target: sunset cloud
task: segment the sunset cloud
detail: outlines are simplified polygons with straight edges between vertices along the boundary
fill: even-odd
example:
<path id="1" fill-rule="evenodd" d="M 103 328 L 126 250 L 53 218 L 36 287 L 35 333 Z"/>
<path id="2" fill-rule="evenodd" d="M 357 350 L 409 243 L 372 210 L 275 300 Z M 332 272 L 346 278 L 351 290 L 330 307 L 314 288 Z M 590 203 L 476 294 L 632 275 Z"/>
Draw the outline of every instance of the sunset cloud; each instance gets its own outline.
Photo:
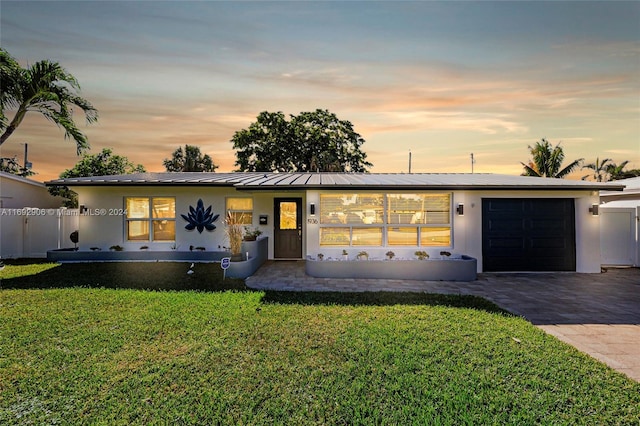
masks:
<path id="1" fill-rule="evenodd" d="M 469 172 L 471 151 L 476 156 L 476 171 L 519 174 L 528 154 L 527 146 L 545 137 L 554 143 L 562 141 L 568 158 L 613 156 L 616 163 L 628 159 L 630 168 L 640 168 L 640 28 L 640 2 L 388 2 L 355 3 L 293 2 L 0 2 L 3 47 L 25 65 L 45 58 L 58 61 L 80 80 L 83 95 L 100 110 L 100 122 L 94 126 L 80 125 L 89 137 L 93 153 L 106 146 L 155 172 L 162 170 L 162 160 L 180 145 L 194 144 L 213 157 L 222 172 L 234 169 L 235 156 L 230 141 L 234 132 L 250 125 L 261 111 L 282 111 L 285 115 L 325 108 L 350 121 L 367 142 L 364 146 L 375 172 L 406 171 L 409 148 L 413 154 L 415 171 Z M 23 156 L 24 142 L 29 143 L 29 155 L 40 180 L 53 178 L 77 161 L 74 143 L 63 140 L 63 132 L 33 112 L 0 151 L 0 156 Z"/>

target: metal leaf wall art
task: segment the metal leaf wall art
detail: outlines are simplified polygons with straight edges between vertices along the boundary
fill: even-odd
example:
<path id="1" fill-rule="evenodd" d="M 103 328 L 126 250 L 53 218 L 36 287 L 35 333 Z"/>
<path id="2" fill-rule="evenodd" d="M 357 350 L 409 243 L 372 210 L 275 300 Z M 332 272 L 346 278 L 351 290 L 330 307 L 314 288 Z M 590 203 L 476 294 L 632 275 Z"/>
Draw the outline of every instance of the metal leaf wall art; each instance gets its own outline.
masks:
<path id="1" fill-rule="evenodd" d="M 213 214 L 211 205 L 205 209 L 202 199 L 199 199 L 195 208 L 190 205 L 188 215 L 181 214 L 181 217 L 188 222 L 184 229 L 191 230 L 197 229 L 199 233 L 202 233 L 205 228 L 208 231 L 212 231 L 216 229 L 216 227 L 213 223 L 219 218 L 219 214 Z"/>

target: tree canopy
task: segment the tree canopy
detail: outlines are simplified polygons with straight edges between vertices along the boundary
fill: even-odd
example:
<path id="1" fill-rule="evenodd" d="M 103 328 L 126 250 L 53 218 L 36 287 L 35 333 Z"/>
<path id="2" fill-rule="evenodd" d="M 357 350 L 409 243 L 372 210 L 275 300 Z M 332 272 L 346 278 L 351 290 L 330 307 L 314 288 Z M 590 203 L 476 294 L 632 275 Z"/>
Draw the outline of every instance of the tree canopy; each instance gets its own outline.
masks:
<path id="1" fill-rule="evenodd" d="M 18 162 L 17 157 L 14 156 L 13 158 L 7 157 L 0 157 L 0 171 L 13 174 L 24 177 L 31 176 L 35 174 L 31 169 L 26 167 Z"/>
<path id="2" fill-rule="evenodd" d="M 0 86 L 0 146 L 8 139 L 22 122 L 28 112 L 33 111 L 41 113 L 48 120 L 63 128 L 65 132 L 65 138 L 72 138 L 75 142 L 78 155 L 89 148 L 88 140 L 85 134 L 80 131 L 73 118 L 73 105 L 83 110 L 87 123 L 97 122 L 98 113 L 91 103 L 77 94 L 80 90 L 80 86 L 76 78 L 65 70 L 60 64 L 46 60 L 40 61 L 26 68 L 22 68 L 12 56 L 4 49 L 0 49 L 0 76 L 2 84 Z M 6 110 L 15 110 L 13 117 L 10 121 L 5 113 Z"/>
<path id="3" fill-rule="evenodd" d="M 592 175 L 586 175 L 582 177 L 582 180 L 586 180 L 591 176 L 595 181 L 600 182 L 609 180 L 608 175 L 609 166 L 613 164 L 611 159 L 607 158 L 600 161 L 598 156 L 594 163 L 585 164 L 581 169 L 592 169 Z"/>
<path id="4" fill-rule="evenodd" d="M 599 156 L 594 163 L 587 164 L 581 167 L 593 170 L 593 174 L 584 176 L 583 180 L 591 178 L 599 182 L 604 181 L 610 181 L 636 177 L 640 176 L 640 169 L 624 170 L 629 162 L 628 160 L 623 161 L 619 164 L 615 163 L 609 158 L 599 161 Z"/>
<path id="5" fill-rule="evenodd" d="M 562 165 L 565 155 L 559 142 L 554 148 L 545 138 L 543 138 L 533 146 L 528 146 L 532 158 L 528 164 L 521 163 L 524 168 L 522 176 L 532 176 L 554 178 L 564 178 L 583 163 L 583 158 L 573 161 L 563 168 Z"/>
<path id="6" fill-rule="evenodd" d="M 134 165 L 127 157 L 113 154 L 112 150 L 108 148 L 104 148 L 99 154 L 84 154 L 72 169 L 68 169 L 62 172 L 58 177 L 65 178 L 116 175 L 138 173 L 142 173 L 146 171 L 144 167 L 140 164 Z M 49 192 L 53 195 L 66 198 L 65 206 L 74 208 L 78 206 L 77 194 L 65 186 L 49 187 Z"/>
<path id="7" fill-rule="evenodd" d="M 218 167 L 218 165 L 214 164 L 212 158 L 207 154 L 202 154 L 199 147 L 190 145 L 185 145 L 185 148 L 179 147 L 172 154 L 172 159 L 164 159 L 163 164 L 167 172 L 214 172 Z"/>
<path id="8" fill-rule="evenodd" d="M 321 172 L 366 172 L 373 165 L 366 160 L 367 155 L 360 149 L 366 141 L 354 130 L 351 122 L 339 119 L 336 115 L 326 110 L 318 109 L 312 112 L 303 112 L 296 116 L 291 115 L 288 121 L 282 112 L 261 112 L 254 123 L 247 128 L 236 132 L 231 140 L 237 156 L 236 165 L 239 171 Z"/>

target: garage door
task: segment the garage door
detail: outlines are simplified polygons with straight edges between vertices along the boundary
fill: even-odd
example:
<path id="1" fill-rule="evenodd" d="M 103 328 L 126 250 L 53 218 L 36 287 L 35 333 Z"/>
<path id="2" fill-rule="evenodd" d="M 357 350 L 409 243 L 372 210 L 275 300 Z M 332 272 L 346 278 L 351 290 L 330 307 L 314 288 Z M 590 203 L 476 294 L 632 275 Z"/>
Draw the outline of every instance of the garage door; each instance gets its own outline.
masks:
<path id="1" fill-rule="evenodd" d="M 574 203 L 573 199 L 483 199 L 483 271 L 576 271 Z"/>

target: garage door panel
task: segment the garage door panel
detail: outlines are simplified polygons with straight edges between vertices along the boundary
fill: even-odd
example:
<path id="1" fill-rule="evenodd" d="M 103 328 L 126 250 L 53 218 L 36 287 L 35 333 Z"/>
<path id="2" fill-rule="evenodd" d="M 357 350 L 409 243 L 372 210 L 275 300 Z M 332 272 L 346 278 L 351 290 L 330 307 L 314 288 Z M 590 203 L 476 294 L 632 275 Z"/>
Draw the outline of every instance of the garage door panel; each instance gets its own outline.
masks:
<path id="1" fill-rule="evenodd" d="M 533 219 L 529 222 L 529 226 L 532 231 L 544 231 L 551 230 L 555 231 L 564 232 L 569 227 L 565 220 L 541 219 Z"/>
<path id="2" fill-rule="evenodd" d="M 523 221 L 519 219 L 498 218 L 490 220 L 488 226 L 489 230 L 498 234 L 507 235 L 512 234 L 514 230 L 520 230 L 525 225 Z"/>
<path id="3" fill-rule="evenodd" d="M 567 241 L 563 238 L 532 238 L 528 241 L 530 242 L 529 247 L 533 250 L 543 250 L 558 249 L 563 250 L 554 254 L 557 255 L 562 255 L 563 251 L 567 249 Z"/>
<path id="4" fill-rule="evenodd" d="M 521 212 L 524 208 L 524 204 L 519 204 L 510 202 L 509 199 L 492 199 L 487 201 L 486 207 L 488 211 L 493 212 L 499 212 L 508 213 Z"/>
<path id="5" fill-rule="evenodd" d="M 483 199 L 483 216 L 482 220 L 483 244 L 483 270 L 488 271 L 575 271 L 575 216 L 573 199 L 506 199 Z"/>
<path id="6" fill-rule="evenodd" d="M 492 238 L 490 242 L 490 247 L 495 250 L 500 249 L 509 249 L 516 248 L 520 249 L 524 248 L 525 243 L 523 239 L 519 238 L 502 238 L 496 237 L 498 238 Z"/>

